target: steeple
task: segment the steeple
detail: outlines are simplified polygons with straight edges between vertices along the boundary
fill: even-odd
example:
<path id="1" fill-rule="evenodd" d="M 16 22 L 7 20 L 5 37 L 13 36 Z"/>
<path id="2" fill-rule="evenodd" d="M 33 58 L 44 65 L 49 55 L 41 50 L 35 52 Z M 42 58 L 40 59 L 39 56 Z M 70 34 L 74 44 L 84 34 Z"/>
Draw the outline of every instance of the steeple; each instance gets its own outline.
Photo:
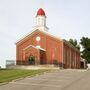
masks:
<path id="1" fill-rule="evenodd" d="M 40 8 L 37 13 L 37 15 L 40 15 L 45 16 L 45 13 L 43 9 L 41 8 Z"/>
<path id="2" fill-rule="evenodd" d="M 36 20 L 36 24 L 39 26 L 46 26 L 46 18 L 44 10 L 41 8 L 37 11 Z"/>
<path id="3" fill-rule="evenodd" d="M 43 9 L 41 8 L 37 11 L 36 18 L 36 27 L 35 25 L 34 29 L 44 30 L 42 31 L 48 31 L 48 28 L 46 26 L 46 15 Z"/>

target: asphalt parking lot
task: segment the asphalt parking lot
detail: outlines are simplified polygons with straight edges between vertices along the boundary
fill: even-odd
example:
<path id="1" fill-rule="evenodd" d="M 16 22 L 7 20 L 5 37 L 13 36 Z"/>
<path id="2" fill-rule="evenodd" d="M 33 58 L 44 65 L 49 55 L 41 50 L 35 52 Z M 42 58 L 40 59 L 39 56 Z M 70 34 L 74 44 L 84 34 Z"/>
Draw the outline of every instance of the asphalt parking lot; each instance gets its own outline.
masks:
<path id="1" fill-rule="evenodd" d="M 5 85 L 0 86 L 0 90 L 90 90 L 90 70 L 73 70 L 67 69 L 69 70 L 55 70 L 48 73 L 42 74 L 44 75 L 39 75 L 32 77 L 28 77 L 18 81 L 13 81 Z"/>

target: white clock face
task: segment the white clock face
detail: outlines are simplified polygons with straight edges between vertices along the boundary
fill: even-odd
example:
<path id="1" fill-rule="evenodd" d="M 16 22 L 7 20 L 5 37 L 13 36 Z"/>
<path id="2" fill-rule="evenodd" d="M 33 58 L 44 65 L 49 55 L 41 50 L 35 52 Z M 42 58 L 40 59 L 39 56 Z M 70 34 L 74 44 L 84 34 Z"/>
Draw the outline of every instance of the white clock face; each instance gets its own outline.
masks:
<path id="1" fill-rule="evenodd" d="M 36 41 L 40 41 L 41 37 L 40 39 L 40 36 L 37 36 L 36 39 Z"/>

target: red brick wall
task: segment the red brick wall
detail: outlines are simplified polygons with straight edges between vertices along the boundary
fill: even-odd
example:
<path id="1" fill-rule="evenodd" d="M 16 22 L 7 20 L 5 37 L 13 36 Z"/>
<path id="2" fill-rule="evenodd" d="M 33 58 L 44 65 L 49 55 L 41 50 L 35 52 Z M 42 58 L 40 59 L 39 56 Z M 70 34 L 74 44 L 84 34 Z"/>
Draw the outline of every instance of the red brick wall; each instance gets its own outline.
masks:
<path id="1" fill-rule="evenodd" d="M 76 50 L 74 50 L 76 49 L 72 47 L 64 42 L 63 43 L 63 52 L 64 50 L 63 55 L 63 59 L 64 67 L 67 68 L 80 68 L 80 52 Z"/>
<path id="2" fill-rule="evenodd" d="M 47 53 L 46 51 L 47 55 L 47 62 L 49 63 L 53 63 L 53 60 L 56 60 L 60 63 L 62 59 L 62 42 L 59 41 L 49 37 L 47 37 L 47 43 L 46 41 L 47 47 L 46 46 Z"/>
<path id="3" fill-rule="evenodd" d="M 35 64 L 39 64 L 40 61 L 39 60 L 40 57 L 38 56 L 40 56 L 39 51 L 39 50 L 32 47 L 29 48 L 25 50 L 24 51 L 24 52 L 23 56 L 24 56 L 24 55 L 25 53 L 25 57 L 24 57 L 23 58 L 24 62 L 25 61 L 27 60 L 27 64 L 28 64 L 28 59 L 30 55 L 33 55 L 35 58 Z"/>
<path id="4" fill-rule="evenodd" d="M 35 46 L 40 45 L 40 47 L 46 50 L 45 59 L 46 57 L 46 63 L 48 64 L 52 64 L 53 62 L 53 60 L 57 60 L 58 63 L 63 63 L 65 68 L 80 68 L 80 53 L 76 50 L 71 47 L 71 46 L 66 43 L 62 41 L 52 37 L 43 33 L 39 31 L 35 31 L 37 32 L 33 32 L 31 36 L 30 34 L 27 38 L 25 38 L 20 42 L 16 44 L 16 57 L 17 63 L 20 59 L 22 61 L 26 61 L 25 65 L 26 64 L 28 64 L 26 58 L 24 57 L 28 57 L 30 54 L 31 53 L 35 56 L 36 60 L 36 62 L 34 63 L 39 64 L 40 62 L 39 58 L 40 59 L 39 55 L 40 56 L 38 52 L 39 51 L 33 48 L 28 48 L 28 49 L 24 51 L 23 48 L 24 50 L 27 46 L 31 45 Z M 38 43 L 36 40 L 36 37 L 39 36 L 41 37 L 41 39 Z"/>
<path id="5" fill-rule="evenodd" d="M 53 63 L 53 60 L 56 60 L 60 63 L 62 59 L 62 41 L 56 39 L 43 33 L 38 31 L 39 32 L 35 32 L 31 35 L 21 41 L 22 42 L 17 43 L 16 48 L 16 58 L 17 62 L 19 60 L 24 60 L 23 55 L 24 51 L 23 53 L 23 49 L 30 45 L 32 45 L 37 46 L 35 45 L 40 44 L 41 48 L 45 49 L 46 51 L 46 56 L 47 64 L 49 64 Z M 37 44 L 36 37 L 38 36 L 42 37 L 41 38 L 40 42 L 38 43 Z M 34 50 L 29 50 L 32 51 Z"/>

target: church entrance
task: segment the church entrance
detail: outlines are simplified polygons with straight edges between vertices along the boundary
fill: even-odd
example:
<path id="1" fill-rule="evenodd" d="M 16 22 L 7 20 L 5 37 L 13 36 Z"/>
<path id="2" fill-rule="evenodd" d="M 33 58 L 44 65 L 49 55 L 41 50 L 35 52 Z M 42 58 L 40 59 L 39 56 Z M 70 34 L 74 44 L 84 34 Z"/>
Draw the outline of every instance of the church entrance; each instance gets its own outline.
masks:
<path id="1" fill-rule="evenodd" d="M 30 55 L 28 59 L 29 65 L 35 65 L 35 56 L 31 55 Z"/>
<path id="2" fill-rule="evenodd" d="M 42 50 L 40 50 L 40 64 L 42 65 L 46 64 L 46 52 Z"/>

